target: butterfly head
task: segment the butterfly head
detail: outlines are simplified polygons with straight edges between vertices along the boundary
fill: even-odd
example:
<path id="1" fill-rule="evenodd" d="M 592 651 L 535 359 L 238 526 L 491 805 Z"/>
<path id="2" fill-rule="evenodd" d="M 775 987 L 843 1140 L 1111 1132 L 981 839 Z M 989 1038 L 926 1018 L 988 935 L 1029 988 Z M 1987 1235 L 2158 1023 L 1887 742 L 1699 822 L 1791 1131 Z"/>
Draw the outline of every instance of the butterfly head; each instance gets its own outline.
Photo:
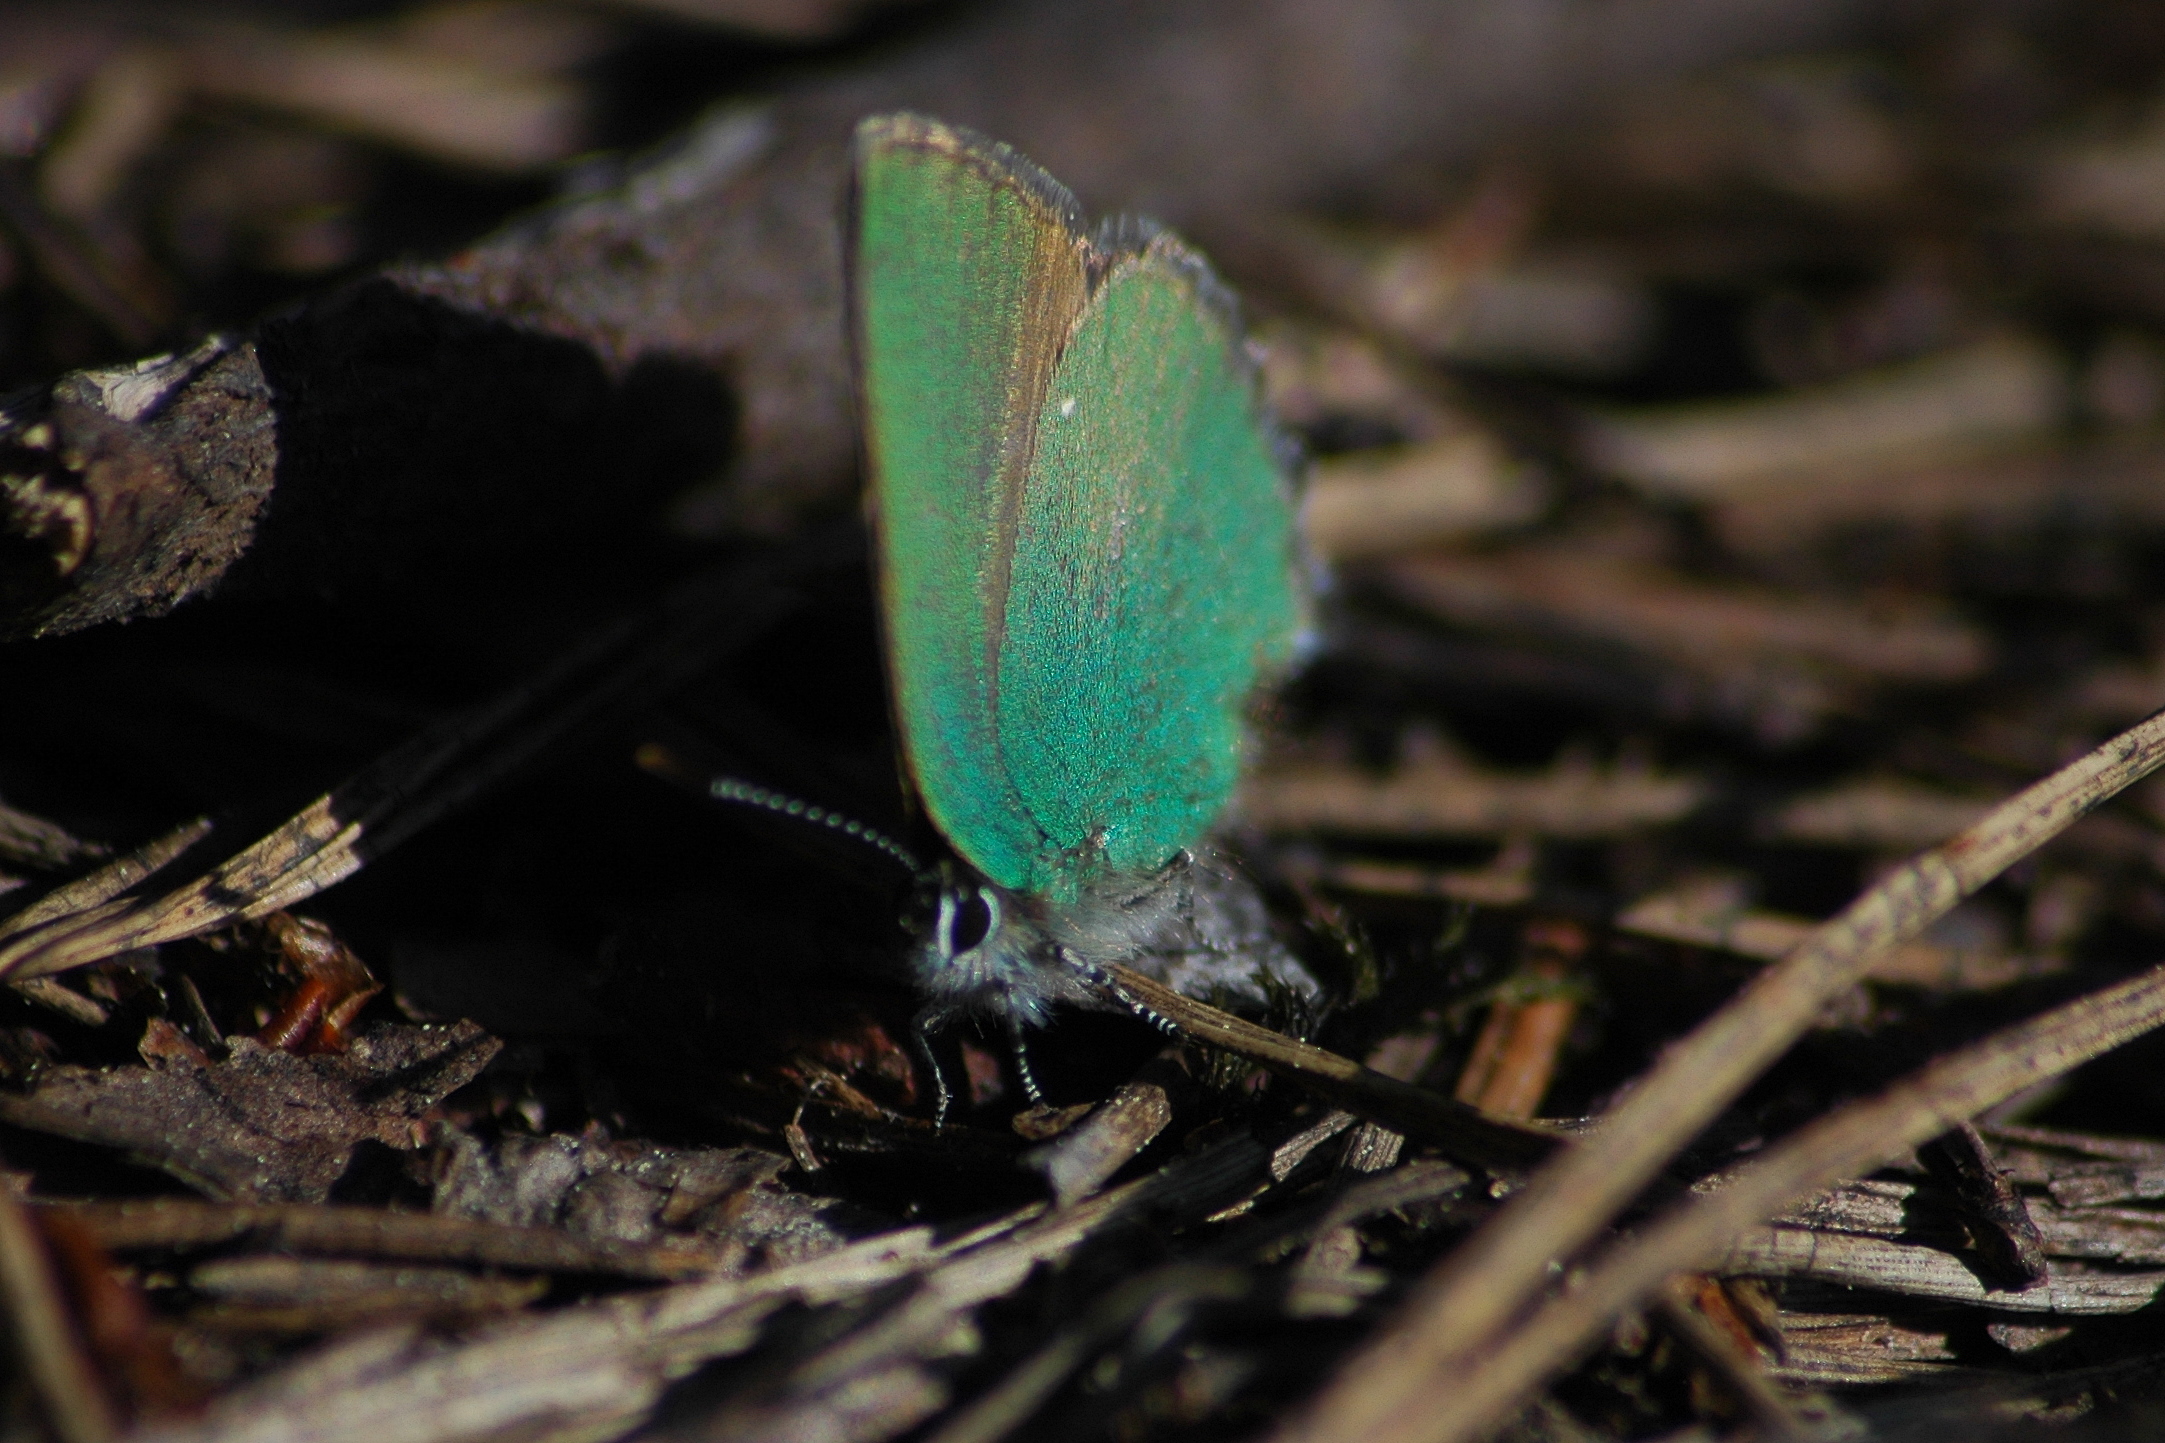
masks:
<path id="1" fill-rule="evenodd" d="M 1163 948 L 1167 934 L 1188 914 L 1191 858 L 1184 852 L 1151 874 L 1101 874 L 1084 883 L 1073 897 L 1021 892 L 999 886 L 961 862 L 950 861 L 920 874 L 915 902 L 906 921 L 915 940 L 912 970 L 931 1010 L 946 1014 L 970 1012 L 1038 1027 L 1057 1004 L 1103 1006 L 1103 966 L 1129 962 Z"/>
<path id="2" fill-rule="evenodd" d="M 950 861 L 921 874 L 906 923 L 916 940 L 910 957 L 913 972 L 932 1009 L 942 1012 L 971 1012 L 1006 1017 L 1030 1026 L 1040 1025 L 1060 991 L 1052 948 L 1028 898 L 992 883 L 961 863 Z"/>

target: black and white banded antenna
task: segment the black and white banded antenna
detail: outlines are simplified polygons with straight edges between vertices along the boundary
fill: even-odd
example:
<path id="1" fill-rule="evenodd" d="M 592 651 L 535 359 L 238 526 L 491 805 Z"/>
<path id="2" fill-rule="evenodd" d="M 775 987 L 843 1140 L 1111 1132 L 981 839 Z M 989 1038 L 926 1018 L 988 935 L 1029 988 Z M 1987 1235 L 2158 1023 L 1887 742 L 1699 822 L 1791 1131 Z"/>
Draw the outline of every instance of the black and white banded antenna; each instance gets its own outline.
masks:
<path id="1" fill-rule="evenodd" d="M 918 857 L 902 843 L 870 825 L 832 810 L 735 777 L 702 774 L 660 743 L 648 742 L 637 747 L 633 761 L 645 771 L 721 802 L 749 806 L 834 831 L 880 851 L 909 871 L 913 877 L 922 877 L 928 870 Z"/>

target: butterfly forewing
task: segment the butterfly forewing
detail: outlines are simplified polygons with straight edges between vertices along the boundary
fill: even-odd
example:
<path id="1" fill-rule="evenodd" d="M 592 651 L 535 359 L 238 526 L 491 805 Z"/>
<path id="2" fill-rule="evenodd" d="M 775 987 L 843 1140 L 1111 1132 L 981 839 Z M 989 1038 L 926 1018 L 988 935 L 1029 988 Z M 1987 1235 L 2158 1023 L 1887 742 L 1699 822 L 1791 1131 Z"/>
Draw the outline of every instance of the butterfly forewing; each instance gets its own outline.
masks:
<path id="1" fill-rule="evenodd" d="M 857 132 L 852 304 L 871 498 L 878 533 L 883 614 L 895 711 L 915 781 L 931 817 L 967 860 L 1002 886 L 1024 887 L 1047 845 L 1002 764 L 994 724 L 993 676 L 1013 557 L 1013 537 L 1041 396 L 1085 293 L 1087 252 L 1071 196 L 1011 152 L 916 116 L 869 119 Z"/>

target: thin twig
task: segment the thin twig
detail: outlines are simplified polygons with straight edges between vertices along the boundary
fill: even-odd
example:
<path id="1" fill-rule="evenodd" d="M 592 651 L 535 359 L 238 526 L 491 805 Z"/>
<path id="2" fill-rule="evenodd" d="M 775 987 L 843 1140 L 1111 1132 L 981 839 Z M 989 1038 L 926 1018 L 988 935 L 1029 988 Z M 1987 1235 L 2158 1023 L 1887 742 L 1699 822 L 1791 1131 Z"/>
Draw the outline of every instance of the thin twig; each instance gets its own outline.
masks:
<path id="1" fill-rule="evenodd" d="M 1552 1078 L 1578 1008 L 1578 997 L 1568 983 L 1569 968 L 1588 947 L 1584 929 L 1567 922 L 1535 921 L 1525 929 L 1525 948 L 1529 954 L 1513 986 L 1495 1000 L 1459 1077 L 1455 1093 L 1459 1099 L 1496 1115 L 1525 1119 L 1534 1117 Z"/>
<path id="2" fill-rule="evenodd" d="M 1404 1439 L 1442 1437 L 1427 1426 L 1438 1414 L 1428 1400 L 1449 1376 L 1464 1386 L 1464 1359 L 1481 1348 L 1548 1283 L 1550 1263 L 1579 1251 L 1699 1132 L 1807 1029 L 1826 1001 L 1861 978 L 1877 955 L 1914 935 L 2092 808 L 2165 762 L 2165 715 L 2147 721 L 2017 795 L 1971 829 L 1889 874 L 1664 1055 L 1594 1132 L 1537 1175 L 1495 1218 L 1417 1287 L 1401 1314 L 1361 1351 L 1308 1409 L 1277 1431 L 1282 1443 L 1349 1437 L 1378 1438 L 1382 1421 L 1411 1407 L 1427 1415 L 1407 1424 Z"/>

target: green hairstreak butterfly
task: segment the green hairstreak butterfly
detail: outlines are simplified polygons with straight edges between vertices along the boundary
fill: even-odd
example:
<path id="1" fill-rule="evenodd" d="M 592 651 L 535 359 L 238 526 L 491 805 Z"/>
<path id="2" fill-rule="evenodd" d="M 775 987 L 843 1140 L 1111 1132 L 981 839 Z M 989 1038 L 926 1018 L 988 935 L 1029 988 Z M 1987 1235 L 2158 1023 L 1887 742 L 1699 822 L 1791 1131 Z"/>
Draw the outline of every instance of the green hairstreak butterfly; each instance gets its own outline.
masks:
<path id="1" fill-rule="evenodd" d="M 1267 419 L 1232 301 L 1202 260 L 1169 232 L 1126 218 L 1087 228 L 1073 195 L 1007 146 L 912 114 L 868 118 L 855 133 L 849 301 L 892 702 L 907 766 L 925 811 L 956 852 L 913 962 L 927 1000 L 920 1031 L 971 1011 L 1022 1029 L 1063 1001 L 1105 1005 L 1105 966 L 1156 949 L 1196 901 L 1194 850 L 1228 803 L 1242 767 L 1249 708 L 1259 683 L 1289 664 L 1307 615 L 1290 454 Z"/>

